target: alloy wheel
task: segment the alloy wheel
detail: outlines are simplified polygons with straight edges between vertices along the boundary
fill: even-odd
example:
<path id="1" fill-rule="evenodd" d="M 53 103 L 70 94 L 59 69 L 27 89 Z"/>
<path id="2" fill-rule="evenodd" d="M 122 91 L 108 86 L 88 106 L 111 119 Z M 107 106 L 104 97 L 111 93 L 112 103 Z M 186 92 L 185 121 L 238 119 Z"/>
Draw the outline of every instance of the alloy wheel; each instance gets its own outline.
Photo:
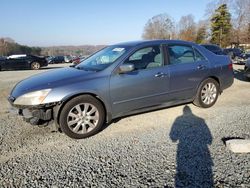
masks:
<path id="1" fill-rule="evenodd" d="M 218 91 L 217 93 L 217 89 L 214 83 L 208 82 L 210 83 L 205 84 L 202 89 L 201 92 L 201 98 L 203 103 L 207 105 L 209 105 L 213 103 L 216 99 Z"/>
<path id="2" fill-rule="evenodd" d="M 89 132 L 94 129 L 97 125 L 99 121 L 99 112 L 97 108 L 93 104 L 87 103 L 80 103 L 82 104 L 78 104 L 71 109 L 68 114 L 67 119 L 67 124 L 70 130 L 75 133 L 78 134 L 85 134 Z"/>
<path id="3" fill-rule="evenodd" d="M 40 64 L 37 62 L 33 62 L 32 65 L 31 65 L 33 70 L 38 70 L 40 68 Z"/>

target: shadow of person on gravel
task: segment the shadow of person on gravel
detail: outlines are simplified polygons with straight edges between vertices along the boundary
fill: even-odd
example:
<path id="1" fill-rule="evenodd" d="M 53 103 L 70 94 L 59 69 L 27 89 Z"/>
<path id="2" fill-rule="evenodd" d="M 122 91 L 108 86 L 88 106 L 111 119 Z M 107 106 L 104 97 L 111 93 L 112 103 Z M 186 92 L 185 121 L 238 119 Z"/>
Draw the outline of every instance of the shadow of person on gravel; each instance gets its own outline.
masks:
<path id="1" fill-rule="evenodd" d="M 212 170 L 213 162 L 211 158 L 208 146 L 212 143 L 212 136 L 208 127 L 205 122 L 205 120 L 193 114 L 189 106 L 185 106 L 183 109 L 183 115 L 177 117 L 171 128 L 170 137 L 173 142 L 179 141 L 178 142 L 177 154 L 176 159 L 177 163 L 175 179 L 175 186 L 178 187 L 214 187 L 213 175 Z"/>

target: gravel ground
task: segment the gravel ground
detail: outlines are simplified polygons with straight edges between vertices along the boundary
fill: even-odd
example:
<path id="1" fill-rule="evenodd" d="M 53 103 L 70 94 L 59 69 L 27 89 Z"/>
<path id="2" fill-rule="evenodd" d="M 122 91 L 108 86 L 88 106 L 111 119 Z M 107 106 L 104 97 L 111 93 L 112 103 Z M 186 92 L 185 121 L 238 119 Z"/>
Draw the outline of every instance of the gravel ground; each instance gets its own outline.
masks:
<path id="1" fill-rule="evenodd" d="M 39 128 L 23 122 L 21 118 L 8 114 L 8 104 L 6 98 L 12 87 L 20 80 L 42 71 L 48 71 L 48 69 L 37 71 L 8 71 L 0 72 L 0 187 L 220 187 L 250 187 L 250 154 L 235 154 L 229 151 L 224 145 L 222 139 L 232 137 L 250 138 L 250 82 L 243 81 L 242 72 L 243 66 L 235 65 L 234 67 L 236 72 L 234 86 L 224 91 L 217 101 L 216 105 L 208 109 L 201 109 L 191 104 L 178 106 L 124 118 L 110 125 L 98 134 L 90 138 L 82 140 L 74 140 L 61 133 L 53 131 L 52 127 Z"/>

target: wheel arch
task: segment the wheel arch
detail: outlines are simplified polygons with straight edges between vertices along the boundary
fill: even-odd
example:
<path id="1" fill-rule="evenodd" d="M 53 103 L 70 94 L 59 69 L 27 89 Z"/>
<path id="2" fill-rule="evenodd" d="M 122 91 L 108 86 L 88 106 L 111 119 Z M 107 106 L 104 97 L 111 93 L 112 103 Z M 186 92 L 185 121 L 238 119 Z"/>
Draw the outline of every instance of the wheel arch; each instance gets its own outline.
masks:
<path id="1" fill-rule="evenodd" d="M 219 86 L 221 90 L 221 86 L 220 79 L 218 77 L 214 76 L 209 76 L 205 78 L 199 83 L 199 84 L 196 90 L 198 91 L 199 88 L 202 83 L 206 80 L 210 78 L 215 80 L 219 85 Z M 220 90 L 220 92 L 221 92 L 221 91 Z"/>
<path id="2" fill-rule="evenodd" d="M 218 82 L 218 83 L 220 87 L 220 81 L 218 77 L 214 76 L 210 76 L 207 78 L 211 78 Z"/>
<path id="3" fill-rule="evenodd" d="M 89 92 L 80 92 L 82 93 L 77 93 L 67 97 L 63 99 L 63 100 L 59 106 L 57 106 L 54 110 L 57 112 L 54 112 L 54 121 L 56 121 L 56 124 L 59 125 L 59 119 L 61 112 L 63 108 L 66 104 L 68 102 L 74 98 L 78 97 L 79 96 L 85 95 L 89 95 L 93 97 L 99 101 L 102 105 L 104 109 L 105 115 L 105 120 L 106 122 L 110 122 L 112 120 L 112 116 L 107 107 L 107 104 L 105 104 L 104 100 L 96 94 Z"/>
<path id="4" fill-rule="evenodd" d="M 200 87 L 204 81 L 210 78 L 215 80 L 219 85 L 220 90 L 220 94 L 222 92 L 221 89 L 220 81 L 218 77 L 214 76 L 209 76 L 205 78 L 197 85 L 195 92 L 195 94 L 192 100 L 194 100 L 195 99 Z"/>
<path id="5" fill-rule="evenodd" d="M 39 69 L 40 69 L 42 65 L 40 61 L 34 60 L 28 62 L 30 68 L 32 69 L 32 64 L 34 63 L 38 63 L 40 65 Z"/>
<path id="6" fill-rule="evenodd" d="M 210 78 L 213 79 L 218 83 L 219 87 L 219 94 L 223 93 L 222 92 L 220 79 L 218 77 L 214 76 L 211 76 L 206 79 Z"/>
<path id="7" fill-rule="evenodd" d="M 217 100 L 218 96 L 219 95 L 220 95 L 222 91 L 221 90 L 220 82 L 218 77 L 214 76 L 209 76 L 205 78 L 199 83 L 199 84 L 196 91 L 196 94 L 194 95 L 193 102 L 196 106 L 206 108 L 213 106 Z M 200 101 L 199 96 L 200 90 L 203 84 L 208 80 L 210 80 L 208 79 L 212 80 L 218 84 L 218 95 L 216 97 L 215 101 L 213 102 L 209 105 L 208 106 L 204 106 L 204 104 L 201 104 Z"/>

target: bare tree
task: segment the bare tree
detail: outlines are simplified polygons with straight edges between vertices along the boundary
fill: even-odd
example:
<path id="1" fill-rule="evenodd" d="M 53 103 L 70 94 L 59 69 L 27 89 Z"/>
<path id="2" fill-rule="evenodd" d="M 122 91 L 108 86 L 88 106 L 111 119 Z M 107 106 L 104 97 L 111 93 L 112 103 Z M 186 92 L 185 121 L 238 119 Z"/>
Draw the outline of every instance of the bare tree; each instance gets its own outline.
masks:
<path id="1" fill-rule="evenodd" d="M 182 16 L 180 20 L 178 25 L 179 31 L 179 36 L 178 38 L 182 40 L 191 41 L 195 41 L 196 39 L 196 32 L 197 34 L 196 24 L 194 20 L 194 16 L 190 14 L 186 16 Z"/>
<path id="2" fill-rule="evenodd" d="M 250 41 L 246 41 L 250 37 L 246 36 L 250 33 L 248 33 L 248 29 L 250 22 L 250 0 L 235 0 L 230 3 L 232 3 L 231 5 L 233 13 L 233 27 L 234 33 L 233 31 L 234 41 L 235 42 L 239 44 L 243 42 L 250 42 Z"/>
<path id="3" fill-rule="evenodd" d="M 196 27 L 197 27 L 196 43 L 202 44 L 203 43 L 208 43 L 209 39 L 209 21 L 207 20 L 200 20 L 197 25 Z"/>
<path id="4" fill-rule="evenodd" d="M 174 23 L 174 22 L 171 17 L 166 14 L 162 14 L 155 16 L 150 19 L 149 19 L 144 28 L 144 31 L 142 37 L 145 39 L 170 39 L 173 37 Z"/>

